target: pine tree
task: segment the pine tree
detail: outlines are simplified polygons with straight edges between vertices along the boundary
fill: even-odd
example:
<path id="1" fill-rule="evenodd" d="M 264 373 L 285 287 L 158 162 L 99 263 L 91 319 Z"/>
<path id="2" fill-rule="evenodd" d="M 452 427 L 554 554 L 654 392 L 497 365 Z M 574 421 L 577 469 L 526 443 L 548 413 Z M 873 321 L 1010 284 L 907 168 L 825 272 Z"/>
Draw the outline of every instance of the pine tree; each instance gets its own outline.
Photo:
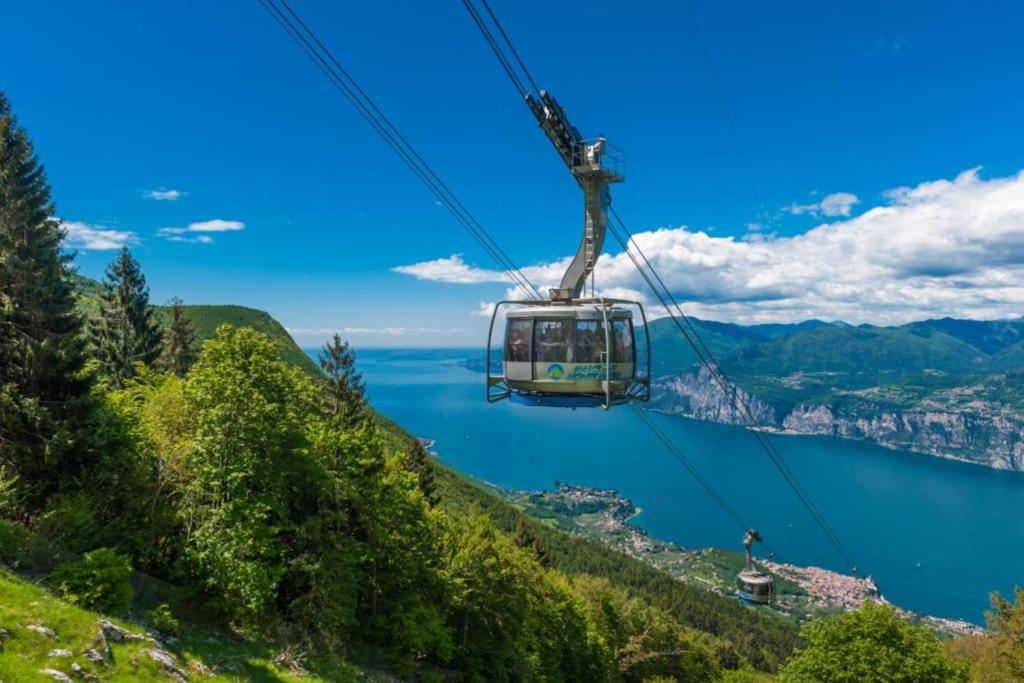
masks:
<path id="1" fill-rule="evenodd" d="M 45 172 L 24 129 L 19 127 L 5 95 L 0 91 L 0 464 L 9 464 L 32 495 L 43 492 L 56 477 L 57 465 L 66 454 L 73 452 L 80 434 L 88 383 L 81 371 L 85 360 L 81 318 L 76 314 L 73 286 L 72 256 L 60 251 L 64 232 L 56 218 Z"/>
<path id="2" fill-rule="evenodd" d="M 122 387 L 126 380 L 134 376 L 136 362 L 151 366 L 162 353 L 162 337 L 159 325 L 149 304 L 149 291 L 139 265 L 126 246 L 122 248 L 118 256 L 108 267 L 106 271 L 103 290 L 100 295 L 100 313 L 90 324 L 94 355 L 99 362 L 101 369 L 115 387 Z"/>
<path id="3" fill-rule="evenodd" d="M 185 316 L 182 299 L 175 297 L 167 303 L 167 324 L 161 366 L 168 371 L 180 377 L 184 376 L 195 361 L 197 357 L 194 328 L 189 318 Z"/>
<path id="4" fill-rule="evenodd" d="M 363 420 L 367 414 L 365 403 L 365 387 L 361 375 L 355 368 L 356 357 L 355 352 L 347 342 L 343 342 L 338 334 L 334 334 L 332 340 L 324 346 L 319 355 L 319 364 L 324 373 L 323 385 L 327 399 L 327 409 L 343 426 L 353 426 Z"/>
<path id="5" fill-rule="evenodd" d="M 550 560 L 540 543 L 539 539 L 530 527 L 526 517 L 519 515 L 516 524 L 512 537 L 515 544 L 519 547 L 531 552 L 536 558 L 542 566 L 550 566 Z"/>
<path id="6" fill-rule="evenodd" d="M 436 506 L 438 499 L 433 464 L 430 459 L 430 454 L 418 440 L 409 451 L 406 468 L 417 476 L 418 485 L 428 505 L 432 507 Z"/>

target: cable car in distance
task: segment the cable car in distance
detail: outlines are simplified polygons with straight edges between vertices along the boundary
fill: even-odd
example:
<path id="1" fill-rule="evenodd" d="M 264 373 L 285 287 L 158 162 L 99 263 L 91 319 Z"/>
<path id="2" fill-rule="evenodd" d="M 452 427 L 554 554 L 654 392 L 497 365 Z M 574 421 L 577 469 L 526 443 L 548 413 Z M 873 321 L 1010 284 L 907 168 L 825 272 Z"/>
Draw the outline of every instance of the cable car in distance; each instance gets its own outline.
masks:
<path id="1" fill-rule="evenodd" d="M 650 393 L 651 352 L 646 316 L 640 302 L 591 296 L 580 298 L 603 248 L 611 199 L 608 184 L 624 181 L 622 155 L 602 138 L 584 140 L 555 99 L 542 89 L 539 101 L 526 94 L 527 105 L 584 192 L 584 231 L 577 253 L 565 272 L 559 288 L 550 290 L 550 300 L 502 301 L 495 305 L 491 318 L 486 353 L 487 402 L 509 399 L 524 405 L 558 407 L 609 407 L 633 401 L 649 401 Z M 505 332 L 501 355 L 501 374 L 492 374 L 492 342 L 500 308 L 509 305 L 516 306 L 504 315 Z M 638 362 L 636 326 L 642 325 L 646 366 Z M 633 309 L 640 313 L 635 319 Z"/>
<path id="2" fill-rule="evenodd" d="M 753 543 L 762 541 L 761 535 L 755 529 L 749 529 L 746 534 L 743 541 L 745 552 L 745 567 L 737 576 L 737 592 L 742 602 L 750 604 L 769 604 L 774 597 L 774 580 L 772 576 L 757 569 L 753 563 L 751 547 Z"/>

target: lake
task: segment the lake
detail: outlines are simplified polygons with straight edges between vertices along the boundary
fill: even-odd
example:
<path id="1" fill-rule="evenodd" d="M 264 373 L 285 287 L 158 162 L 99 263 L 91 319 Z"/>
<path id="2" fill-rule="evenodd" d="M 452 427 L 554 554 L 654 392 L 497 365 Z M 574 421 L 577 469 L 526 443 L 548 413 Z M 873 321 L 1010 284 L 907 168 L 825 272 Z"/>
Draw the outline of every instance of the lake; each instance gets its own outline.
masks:
<path id="1" fill-rule="evenodd" d="M 360 350 L 357 363 L 367 382 L 371 405 L 417 436 L 435 439 L 440 459 L 467 474 L 506 487 L 525 489 L 551 488 L 555 481 L 616 489 L 643 509 L 636 522 L 656 537 L 690 547 L 718 546 L 741 550 L 742 533 L 628 408 L 568 410 L 485 403 L 483 375 L 463 368 L 460 361 L 483 352 L 474 350 L 388 350 Z M 889 450 L 867 444 L 824 437 L 773 436 L 775 445 L 866 575 L 873 576 L 884 596 L 899 606 L 928 614 L 982 623 L 990 590 L 1011 593 L 1015 583 L 1024 583 L 1024 474 L 998 471 L 924 455 Z M 780 561 L 844 571 L 843 563 L 752 437 L 744 429 L 652 413 L 653 418 L 727 501 L 762 534 Z"/>

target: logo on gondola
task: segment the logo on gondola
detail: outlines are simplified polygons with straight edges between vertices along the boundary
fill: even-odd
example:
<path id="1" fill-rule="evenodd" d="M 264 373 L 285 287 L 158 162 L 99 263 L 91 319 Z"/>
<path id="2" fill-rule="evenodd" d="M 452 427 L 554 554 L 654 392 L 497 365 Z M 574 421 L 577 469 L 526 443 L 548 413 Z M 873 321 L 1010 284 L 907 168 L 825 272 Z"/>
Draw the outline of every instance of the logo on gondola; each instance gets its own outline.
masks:
<path id="1" fill-rule="evenodd" d="M 552 364 L 547 367 L 547 373 L 548 377 L 555 380 L 559 380 L 563 378 L 565 374 L 564 370 L 562 366 L 558 364 Z"/>

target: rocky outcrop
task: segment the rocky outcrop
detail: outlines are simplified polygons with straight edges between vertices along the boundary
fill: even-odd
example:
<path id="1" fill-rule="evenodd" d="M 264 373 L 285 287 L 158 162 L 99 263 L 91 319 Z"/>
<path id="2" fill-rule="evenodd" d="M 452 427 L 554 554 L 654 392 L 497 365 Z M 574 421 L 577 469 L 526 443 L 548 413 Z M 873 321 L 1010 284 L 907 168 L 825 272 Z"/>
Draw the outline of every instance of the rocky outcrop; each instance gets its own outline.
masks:
<path id="1" fill-rule="evenodd" d="M 868 441 L 887 447 L 924 453 L 973 463 L 1004 470 L 1024 471 L 1024 416 L 1000 405 L 976 401 L 965 409 L 923 404 L 902 410 L 895 410 L 854 402 L 853 408 L 816 404 L 800 404 L 785 413 L 739 388 L 724 392 L 705 369 L 655 380 L 652 405 L 655 409 L 699 419 L 729 424 L 746 424 L 744 417 L 736 408 L 737 397 L 745 404 L 757 425 L 793 433 L 831 436 Z"/>
<path id="2" fill-rule="evenodd" d="M 653 407 L 664 412 L 681 414 L 698 419 L 728 424 L 744 425 L 748 421 L 737 406 L 741 401 L 757 425 L 774 426 L 778 424 L 774 408 L 758 398 L 733 385 L 726 385 L 726 392 L 703 366 L 699 371 L 661 378 L 655 381 L 653 388 Z"/>

